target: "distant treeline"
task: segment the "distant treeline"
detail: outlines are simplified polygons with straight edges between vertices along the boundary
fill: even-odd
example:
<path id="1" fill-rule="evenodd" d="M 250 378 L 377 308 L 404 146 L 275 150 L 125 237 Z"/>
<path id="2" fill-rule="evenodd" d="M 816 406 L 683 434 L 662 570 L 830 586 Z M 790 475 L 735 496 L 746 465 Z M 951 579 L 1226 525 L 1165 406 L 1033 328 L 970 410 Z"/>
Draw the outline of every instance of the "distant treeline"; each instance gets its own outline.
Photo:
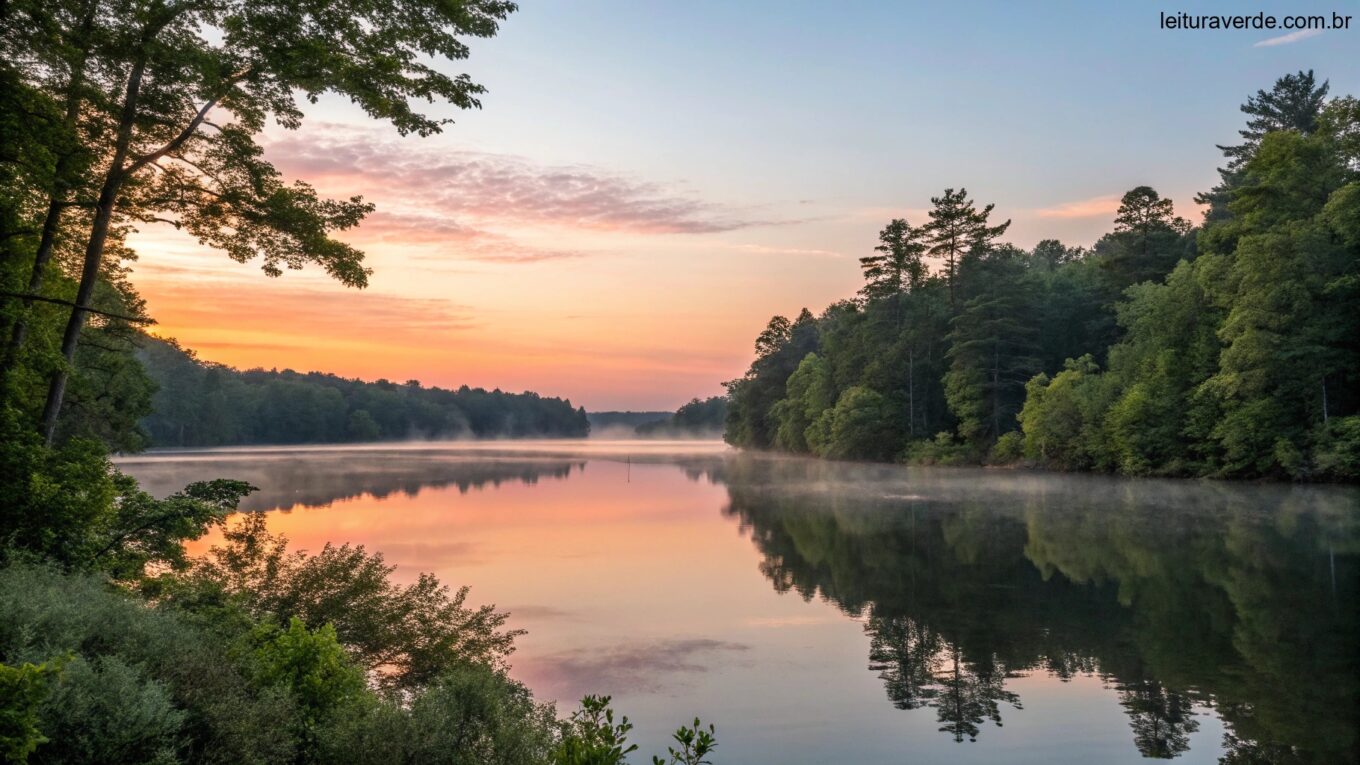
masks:
<path id="1" fill-rule="evenodd" d="M 1302 71 L 1251 98 L 1241 109 L 1250 117 L 1239 145 L 1221 147 L 1228 159 L 1218 186 L 1197 198 L 1208 210 L 1199 228 L 1174 214 L 1172 202 L 1145 185 L 1124 194 L 1110 232 L 1088 250 L 1047 239 L 1028 251 L 1000 242 L 1010 222 L 993 222 L 991 204 L 978 208 L 962 188 L 936 197 L 925 223 L 894 219 L 882 230 L 876 253 L 860 259 L 866 283 L 858 297 L 831 305 L 817 318 L 805 309 L 794 321 L 776 315 L 755 342 L 756 359 L 744 377 L 731 382 L 725 438 L 732 444 L 845 459 L 1014 462 L 1022 459 L 1055 468 L 1149 474 L 1356 480 L 1360 475 L 1360 102 L 1351 96 L 1327 100 L 1327 84 Z M 933 273 L 925 258 L 943 263 Z"/>
<path id="2" fill-rule="evenodd" d="M 421 386 L 416 380 L 400 383 L 383 380 L 368 382 L 320 373 L 254 369 L 244 370 L 202 361 L 172 341 L 149 338 L 137 354 L 156 388 L 151 404 L 153 412 L 139 422 L 153 446 L 173 447 L 254 444 L 329 443 L 423 438 L 492 437 L 585 437 L 590 431 L 585 412 L 564 399 L 543 397 L 531 392 L 517 394 L 464 386 L 456 390 Z"/>
<path id="3" fill-rule="evenodd" d="M 682 437 L 717 436 L 722 432 L 727 412 L 727 398 L 723 396 L 717 396 L 702 400 L 695 398 L 681 407 L 667 419 L 639 424 L 635 429 L 637 435 L 645 437 Z"/>
<path id="4" fill-rule="evenodd" d="M 603 411 L 587 413 L 592 432 L 598 434 L 605 429 L 624 429 L 631 430 L 640 425 L 668 420 L 674 413 L 666 411 Z"/>

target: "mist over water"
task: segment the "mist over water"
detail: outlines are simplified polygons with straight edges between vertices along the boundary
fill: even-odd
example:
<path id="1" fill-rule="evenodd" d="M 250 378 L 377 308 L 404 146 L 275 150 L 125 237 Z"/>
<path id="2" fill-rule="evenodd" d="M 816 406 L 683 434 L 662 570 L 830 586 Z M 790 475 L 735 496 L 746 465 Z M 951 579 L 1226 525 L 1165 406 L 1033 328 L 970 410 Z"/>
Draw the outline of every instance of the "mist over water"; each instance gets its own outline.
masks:
<path id="1" fill-rule="evenodd" d="M 675 722 L 699 715 L 719 725 L 719 763 L 927 762 L 1136 762 L 1148 757 L 1194 762 L 1351 762 L 1357 756 L 1357 609 L 1360 489 L 1123 479 L 1024 472 L 833 463 L 732 452 L 718 442 L 590 441 L 423 443 L 153 453 L 119 461 L 150 491 L 162 496 L 194 480 L 232 476 L 260 487 L 243 509 L 274 512 L 269 525 L 304 550 L 347 541 L 383 552 L 404 579 L 426 570 L 511 613 L 511 626 L 529 629 L 512 658 L 512 674 L 568 710 L 582 693 L 608 693 L 635 724 L 642 751 L 661 750 Z"/>

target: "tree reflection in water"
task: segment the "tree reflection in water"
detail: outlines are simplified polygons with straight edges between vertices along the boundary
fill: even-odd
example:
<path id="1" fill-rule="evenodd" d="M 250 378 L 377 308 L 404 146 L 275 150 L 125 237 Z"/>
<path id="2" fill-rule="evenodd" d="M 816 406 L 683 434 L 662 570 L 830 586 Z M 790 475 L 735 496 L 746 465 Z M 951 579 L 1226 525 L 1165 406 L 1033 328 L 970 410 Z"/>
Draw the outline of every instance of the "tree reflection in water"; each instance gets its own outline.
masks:
<path id="1" fill-rule="evenodd" d="M 1360 492 L 1347 488 L 1220 484 L 834 464 L 753 457 L 732 458 L 716 470 L 731 499 L 725 512 L 739 520 L 762 554 L 761 570 L 778 590 L 826 600 L 867 623 L 870 670 L 880 675 L 890 702 L 902 710 L 933 708 L 946 735 L 974 741 L 989 721 L 1000 727 L 1004 711 L 1022 704 L 1006 681 L 1021 674 L 1044 672 L 1061 680 L 1093 674 L 1112 686 L 1130 721 L 1134 746 L 1146 758 L 1173 758 L 1187 751 L 1199 725 L 1194 708 L 1212 707 L 1226 727 L 1224 763 L 1354 762 L 1360 760 L 1357 738 L 1357 527 Z"/>

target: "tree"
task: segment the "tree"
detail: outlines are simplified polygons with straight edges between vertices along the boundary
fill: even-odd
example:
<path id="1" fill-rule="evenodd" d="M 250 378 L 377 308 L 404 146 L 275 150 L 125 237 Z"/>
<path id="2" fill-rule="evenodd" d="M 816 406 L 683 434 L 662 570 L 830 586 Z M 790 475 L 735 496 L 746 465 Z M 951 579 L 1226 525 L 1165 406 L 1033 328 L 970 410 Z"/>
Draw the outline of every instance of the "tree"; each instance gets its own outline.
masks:
<path id="1" fill-rule="evenodd" d="M 828 436 L 822 415 L 836 404 L 828 366 L 816 353 L 809 353 L 800 363 L 797 369 L 788 379 L 786 385 L 786 396 L 772 407 L 771 414 L 778 421 L 774 445 L 781 449 L 796 453 L 819 452 Z"/>
<path id="2" fill-rule="evenodd" d="M 371 208 L 357 198 L 341 202 L 320 200 L 306 184 L 285 185 L 253 139 L 270 117 L 290 130 L 300 125 L 302 115 L 294 101 L 294 91 L 313 99 L 327 91 L 346 94 L 372 117 L 389 120 L 401 133 L 436 133 L 444 122 L 413 111 L 411 99 L 444 100 L 462 108 L 476 107 L 482 88 L 465 76 L 447 76 L 427 65 L 425 57 L 461 60 L 469 53 L 460 36 L 490 37 L 515 5 L 501 0 L 466 0 L 452 4 L 407 0 L 396 5 L 360 0 L 315 7 L 287 0 L 271 5 L 235 0 L 224 5 L 162 4 L 95 16 L 98 58 L 89 69 L 99 77 L 90 85 L 99 91 L 119 94 L 108 103 L 84 105 L 105 114 L 108 129 L 80 136 L 100 169 L 79 284 L 61 344 L 65 364 L 53 375 L 42 419 L 43 436 L 51 442 L 93 290 L 102 270 L 109 233 L 124 223 L 166 218 L 240 261 L 261 257 L 266 274 L 317 262 L 345 285 L 363 287 L 368 274 L 359 251 L 330 238 L 330 232 L 354 226 Z M 58 39 L 75 39 L 60 5 L 23 1 L 11 16 L 42 30 L 59 29 Z M 3 36 L 7 47 L 26 48 L 27 39 L 8 29 Z M 41 88 L 46 69 L 35 67 L 30 84 Z"/>
<path id="3" fill-rule="evenodd" d="M 1028 277 L 1021 253 L 1004 248 L 979 259 L 969 259 L 966 271 L 970 288 L 964 306 L 953 319 L 949 337 L 949 371 L 943 376 L 950 408 L 959 421 L 958 432 L 966 441 L 977 449 L 989 445 L 1004 433 L 1014 429 L 1023 399 L 1025 383 L 1038 371 L 1038 338 L 1033 319 L 1035 302 L 1033 283 Z"/>
<path id="4" fill-rule="evenodd" d="M 1150 186 L 1139 186 L 1124 194 L 1116 215 L 1114 232 L 1103 237 L 1095 246 L 1095 253 L 1107 275 L 1109 295 L 1116 300 L 1128 286 L 1147 281 L 1160 281 L 1181 258 L 1191 253 L 1188 235 L 1191 227 L 1188 221 L 1175 216 L 1172 201 L 1162 197 Z"/>
<path id="5" fill-rule="evenodd" d="M 927 271 L 923 258 L 927 246 L 922 240 L 923 230 L 911 227 L 906 220 L 898 218 L 891 221 L 879 234 L 880 244 L 874 248 L 878 254 L 859 258 L 866 284 L 860 291 L 868 299 L 890 297 L 919 288 L 926 278 Z"/>
<path id="6" fill-rule="evenodd" d="M 1243 179 L 1229 207 L 1237 222 L 1236 245 L 1225 280 L 1214 291 L 1229 308 L 1218 334 L 1224 345 L 1217 371 L 1202 385 L 1202 393 L 1216 402 L 1223 412 L 1212 433 L 1222 447 L 1226 471 L 1254 475 L 1281 471 L 1293 475 L 1306 474 L 1311 443 L 1335 410 L 1350 413 L 1358 403 L 1352 391 L 1360 374 L 1360 294 L 1354 272 L 1360 260 L 1360 243 L 1346 234 L 1360 210 L 1360 175 L 1350 168 L 1331 135 L 1278 132 L 1267 135 L 1243 168 Z"/>
<path id="7" fill-rule="evenodd" d="M 806 355 L 817 350 L 819 339 L 816 319 L 804 308 L 793 323 L 781 316 L 773 317 L 756 342 L 757 357 L 743 378 L 726 383 L 729 401 L 724 439 L 735 445 L 754 448 L 768 448 L 774 445 L 778 424 L 771 415 L 771 408 L 785 396 L 785 383 Z"/>
<path id="8" fill-rule="evenodd" d="M 930 198 L 934 207 L 929 213 L 930 221 L 923 229 L 930 246 L 928 251 L 931 256 L 944 258 L 946 279 L 949 286 L 950 305 L 954 307 L 960 262 L 966 253 L 984 251 L 1008 229 L 1010 220 L 992 227 L 987 223 L 995 204 L 988 204 L 981 210 L 976 209 L 972 200 L 968 199 L 966 189 L 961 188 L 956 192 L 951 188 L 945 190 L 942 196 Z"/>
<path id="9" fill-rule="evenodd" d="M 1241 168 L 1250 158 L 1265 135 L 1274 131 L 1292 130 L 1307 135 L 1314 131 L 1329 88 L 1328 80 L 1318 85 L 1312 70 L 1301 71 L 1278 78 L 1271 91 L 1260 90 L 1239 108 L 1250 117 L 1245 128 L 1238 131 L 1244 143 L 1230 146 L 1218 146 L 1228 160 L 1228 166 L 1219 169 L 1220 183 L 1211 190 L 1197 195 L 1195 202 L 1210 205 L 1205 221 L 1218 221 L 1229 217 L 1228 205 L 1232 191 L 1241 180 Z"/>
<path id="10" fill-rule="evenodd" d="M 830 413 L 829 432 L 826 443 L 819 451 L 821 455 L 841 459 L 860 459 L 881 460 L 890 458 L 895 452 L 901 436 L 892 429 L 894 416 L 890 402 L 880 393 L 869 388 L 856 386 L 847 389 L 841 393 Z"/>
<path id="11" fill-rule="evenodd" d="M 252 658 L 257 682 L 265 688 L 277 687 L 285 689 L 295 700 L 301 713 L 298 720 L 298 736 L 306 748 L 315 747 L 318 728 L 332 719 L 340 710 L 361 700 L 367 688 L 363 670 L 353 662 L 338 641 L 334 627 L 328 623 L 312 631 L 297 617 L 291 617 L 286 628 L 267 623 L 257 626 L 250 637 L 255 644 Z"/>

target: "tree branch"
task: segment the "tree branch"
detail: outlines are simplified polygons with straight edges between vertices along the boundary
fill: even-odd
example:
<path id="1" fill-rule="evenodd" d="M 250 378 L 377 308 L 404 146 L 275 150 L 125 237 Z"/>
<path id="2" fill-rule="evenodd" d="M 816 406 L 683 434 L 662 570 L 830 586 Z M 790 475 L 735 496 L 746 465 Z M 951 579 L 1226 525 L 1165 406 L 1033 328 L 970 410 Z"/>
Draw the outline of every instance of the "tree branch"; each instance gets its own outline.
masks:
<path id="1" fill-rule="evenodd" d="M 153 324 L 156 320 L 146 317 L 135 317 L 104 311 L 87 306 L 83 306 L 71 301 L 24 293 L 18 293 L 0 290 L 0 297 L 7 298 L 15 298 L 42 302 L 76 308 L 86 312 L 134 323 Z"/>
<path id="2" fill-rule="evenodd" d="M 154 162 L 185 143 L 206 119 L 207 115 L 230 89 L 250 74 L 252 68 L 248 67 L 229 76 L 222 84 L 220 94 L 212 98 L 201 107 L 189 124 L 185 126 L 181 132 L 159 149 L 150 153 L 135 158 L 126 170 L 127 175 L 134 173 L 150 162 Z"/>

